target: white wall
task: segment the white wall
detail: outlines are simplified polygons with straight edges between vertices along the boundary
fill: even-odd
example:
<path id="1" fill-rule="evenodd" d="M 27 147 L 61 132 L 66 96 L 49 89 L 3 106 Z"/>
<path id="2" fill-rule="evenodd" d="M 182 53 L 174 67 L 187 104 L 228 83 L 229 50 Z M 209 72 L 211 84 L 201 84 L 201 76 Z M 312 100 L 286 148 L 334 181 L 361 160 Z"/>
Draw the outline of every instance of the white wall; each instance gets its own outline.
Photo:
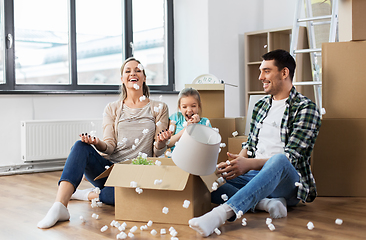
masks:
<path id="1" fill-rule="evenodd" d="M 243 99 L 244 85 L 244 32 L 253 31 L 282 27 L 292 26 L 294 7 L 294 0 L 204 0 L 174 0 L 175 16 L 175 72 L 176 90 L 183 90 L 185 83 L 191 83 L 196 76 L 206 73 L 210 73 L 227 82 L 238 85 L 237 88 L 226 86 L 225 109 L 226 117 L 245 116 L 244 109 L 245 104 Z M 0 166 L 8 166 L 22 163 L 20 149 L 20 121 L 26 120 L 77 119 L 90 119 L 101 118 L 103 110 L 106 104 L 117 99 L 119 95 L 75 95 L 71 94 L 59 95 L 0 95 Z M 171 113 L 176 111 L 177 95 L 167 94 L 162 97 L 168 105 Z M 158 94 L 151 96 L 158 99 Z"/>

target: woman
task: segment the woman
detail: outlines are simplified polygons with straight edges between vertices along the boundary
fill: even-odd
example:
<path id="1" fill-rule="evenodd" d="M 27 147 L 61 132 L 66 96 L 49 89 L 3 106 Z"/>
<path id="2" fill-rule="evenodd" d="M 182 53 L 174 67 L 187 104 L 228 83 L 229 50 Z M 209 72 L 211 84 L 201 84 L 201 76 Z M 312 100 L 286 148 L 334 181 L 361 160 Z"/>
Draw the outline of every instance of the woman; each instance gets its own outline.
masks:
<path id="1" fill-rule="evenodd" d="M 171 136 L 170 131 L 166 131 L 168 127 L 168 109 L 166 104 L 149 99 L 149 89 L 146 83 L 146 75 L 143 67 L 139 61 L 134 58 L 128 58 L 123 64 L 121 68 L 121 78 L 122 82 L 120 99 L 107 105 L 104 111 L 103 118 L 103 140 L 83 133 L 72 148 L 67 160 L 61 177 L 55 202 L 44 218 L 36 225 L 40 228 L 50 228 L 59 221 L 68 221 L 70 217 L 67 206 L 70 199 L 89 200 L 99 198 L 101 202 L 114 205 L 114 187 L 104 187 L 106 179 L 93 180 L 105 170 L 106 166 L 110 166 L 115 163 L 138 157 L 139 152 L 146 153 L 148 157 L 161 155 L 165 152 L 167 142 Z M 80 190 L 76 190 L 82 179 L 83 175 L 96 187 L 101 191 L 93 191 L 93 189 Z M 99 152 L 104 153 L 103 157 Z"/>

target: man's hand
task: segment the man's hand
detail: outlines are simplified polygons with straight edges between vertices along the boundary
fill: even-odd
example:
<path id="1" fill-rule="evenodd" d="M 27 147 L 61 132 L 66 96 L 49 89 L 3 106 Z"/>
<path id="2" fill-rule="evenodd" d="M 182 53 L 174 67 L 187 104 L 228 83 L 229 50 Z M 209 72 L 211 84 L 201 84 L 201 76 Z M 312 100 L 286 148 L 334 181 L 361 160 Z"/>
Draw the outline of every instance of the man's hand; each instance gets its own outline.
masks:
<path id="1" fill-rule="evenodd" d="M 235 178 L 253 169 L 252 166 L 253 160 L 248 158 L 243 157 L 236 154 L 234 154 L 227 152 L 228 157 L 232 158 L 233 160 L 225 162 L 220 162 L 222 163 L 218 164 L 218 169 L 217 173 L 222 174 L 222 175 L 225 179 L 230 180 Z"/>

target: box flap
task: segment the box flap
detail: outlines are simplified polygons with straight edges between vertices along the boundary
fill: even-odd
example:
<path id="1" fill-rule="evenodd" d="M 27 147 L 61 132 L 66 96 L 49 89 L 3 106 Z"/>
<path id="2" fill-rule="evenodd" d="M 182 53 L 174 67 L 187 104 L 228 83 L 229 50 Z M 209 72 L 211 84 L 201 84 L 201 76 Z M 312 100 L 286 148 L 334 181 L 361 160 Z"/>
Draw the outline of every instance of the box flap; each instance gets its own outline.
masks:
<path id="1" fill-rule="evenodd" d="M 109 176 L 111 171 L 112 171 L 112 169 L 114 165 L 111 166 L 98 176 L 93 180 L 98 180 Z"/>
<path id="2" fill-rule="evenodd" d="M 133 188 L 130 185 L 131 181 L 137 182 L 137 187 L 144 189 L 173 190 L 182 191 L 185 187 L 188 180 L 189 174 L 176 166 L 160 165 L 162 166 L 150 165 L 143 165 L 121 164 L 115 164 L 106 182 L 105 186 L 110 186 L 128 188 Z M 154 184 L 155 180 L 162 180 L 161 184 Z M 166 161 L 160 158 L 159 161 L 163 160 Z"/>
<path id="3" fill-rule="evenodd" d="M 223 182 L 219 182 L 218 179 L 218 178 L 222 177 L 218 174 L 215 173 L 217 172 L 215 172 L 210 175 L 204 176 L 200 176 L 200 177 L 205 184 L 208 190 L 211 192 L 213 191 L 212 187 L 214 182 L 216 182 L 218 183 L 218 187 L 222 186 L 222 185 L 227 182 L 224 179 Z"/>

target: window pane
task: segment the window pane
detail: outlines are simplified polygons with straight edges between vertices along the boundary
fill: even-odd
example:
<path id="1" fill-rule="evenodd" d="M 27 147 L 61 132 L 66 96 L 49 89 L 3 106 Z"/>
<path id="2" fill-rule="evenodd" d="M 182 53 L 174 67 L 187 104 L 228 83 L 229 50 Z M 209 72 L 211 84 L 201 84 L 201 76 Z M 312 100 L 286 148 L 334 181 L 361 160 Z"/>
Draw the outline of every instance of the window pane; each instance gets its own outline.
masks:
<path id="1" fill-rule="evenodd" d="M 165 34 L 166 30 L 165 15 L 165 0 L 133 0 L 132 4 L 133 20 L 133 30 L 134 52 L 134 56 L 143 63 L 147 76 L 147 85 L 168 85 L 168 80 L 166 66 L 167 68 L 166 45 L 166 38 Z"/>
<path id="2" fill-rule="evenodd" d="M 14 0 L 14 32 L 15 66 L 16 84 L 70 84 L 69 73 L 68 40 L 68 0 Z"/>
<path id="3" fill-rule="evenodd" d="M 106 1 L 94 0 L 76 0 L 76 19 L 77 53 L 78 84 L 95 84 L 118 85 L 121 83 L 120 76 L 120 69 L 123 57 L 122 50 L 122 19 L 123 15 L 122 10 L 122 0 L 110 0 Z"/>
<path id="4" fill-rule="evenodd" d="M 5 69 L 4 65 L 5 61 L 4 62 L 5 54 L 5 49 L 4 34 L 0 34 L 0 72 L 0 84 L 4 84 L 5 83 L 4 70 Z M 1 1 L 0 4 L 0 32 L 3 33 L 4 33 L 4 16 L 3 5 L 3 1 Z"/>

